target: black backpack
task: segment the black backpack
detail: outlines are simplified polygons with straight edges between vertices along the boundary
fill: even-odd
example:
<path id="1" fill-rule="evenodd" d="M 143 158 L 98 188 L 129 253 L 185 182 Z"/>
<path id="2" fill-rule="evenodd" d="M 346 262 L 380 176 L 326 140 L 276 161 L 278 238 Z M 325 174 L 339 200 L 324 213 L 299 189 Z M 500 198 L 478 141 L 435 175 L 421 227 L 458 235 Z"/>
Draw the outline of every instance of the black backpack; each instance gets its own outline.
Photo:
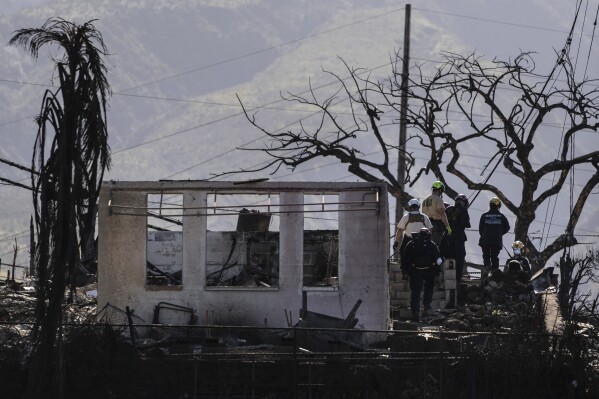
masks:
<path id="1" fill-rule="evenodd" d="M 433 262 L 432 255 L 431 241 L 424 241 L 420 239 L 416 239 L 412 245 L 412 249 L 411 253 L 412 257 L 412 262 L 416 268 L 422 269 L 425 268 L 432 267 Z"/>

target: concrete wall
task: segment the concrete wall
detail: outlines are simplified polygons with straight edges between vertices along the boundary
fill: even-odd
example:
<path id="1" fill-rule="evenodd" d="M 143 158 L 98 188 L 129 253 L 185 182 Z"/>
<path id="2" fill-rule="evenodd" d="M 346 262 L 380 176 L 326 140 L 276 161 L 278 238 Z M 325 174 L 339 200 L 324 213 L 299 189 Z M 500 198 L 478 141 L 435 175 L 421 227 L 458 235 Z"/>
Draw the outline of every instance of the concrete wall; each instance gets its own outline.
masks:
<path id="1" fill-rule="evenodd" d="M 368 329 L 388 329 L 389 312 L 387 260 L 389 236 L 387 193 L 384 185 L 368 183 L 269 183 L 235 184 L 229 182 L 105 182 L 100 196 L 99 211 L 98 308 L 102 309 L 107 304 L 123 309 L 130 307 L 137 316 L 151 323 L 155 306 L 161 301 L 192 308 L 198 317 L 198 324 L 243 325 L 253 326 L 286 327 L 285 310 L 293 314 L 293 323 L 297 322 L 302 304 L 302 292 L 307 291 L 308 310 L 344 319 L 359 298 L 363 301 L 355 316 L 359 319 L 358 327 Z M 250 194 L 277 193 L 280 197 L 279 285 L 271 288 L 206 287 L 206 217 L 207 194 L 216 192 Z M 183 282 L 181 286 L 146 286 L 146 203 L 147 193 L 183 194 L 184 207 L 183 226 Z M 302 279 L 304 215 L 301 211 L 304 194 L 320 193 L 339 194 L 339 287 L 303 287 Z M 177 316 L 175 312 L 164 312 L 159 320 L 164 323 L 185 323 L 189 317 Z"/>

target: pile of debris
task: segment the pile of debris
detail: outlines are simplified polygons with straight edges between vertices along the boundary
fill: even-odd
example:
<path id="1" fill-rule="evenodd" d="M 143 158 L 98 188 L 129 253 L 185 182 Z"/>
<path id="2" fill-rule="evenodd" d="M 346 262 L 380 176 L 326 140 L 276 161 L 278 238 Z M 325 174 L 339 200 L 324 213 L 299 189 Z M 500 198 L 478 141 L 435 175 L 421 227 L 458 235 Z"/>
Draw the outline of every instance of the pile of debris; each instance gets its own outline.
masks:
<path id="1" fill-rule="evenodd" d="M 539 316 L 535 310 L 539 305 L 539 296 L 529 275 L 525 271 L 507 272 L 497 270 L 480 280 L 466 280 L 457 286 L 458 307 L 454 308 L 437 309 L 424 314 L 419 325 L 425 327 L 430 326 L 441 327 L 445 330 L 466 332 L 479 331 L 510 331 L 524 323 L 531 323 L 533 315 Z M 406 323 L 394 323 L 394 329 L 401 329 Z M 552 290 L 556 288 L 548 285 L 543 288 Z"/>
<path id="2" fill-rule="evenodd" d="M 36 301 L 35 292 L 31 281 L 27 281 L 22 284 L 14 284 L 3 282 L 0 286 L 0 337 L 4 337 L 0 341 L 7 342 L 6 339 L 14 341 L 20 341 L 29 337 L 35 321 L 35 313 Z M 97 303 L 96 298 L 96 284 L 94 283 L 84 287 L 77 288 L 75 292 L 67 295 L 67 302 L 63 309 L 65 317 L 65 322 L 79 324 L 93 322 L 95 319 L 96 307 Z"/>

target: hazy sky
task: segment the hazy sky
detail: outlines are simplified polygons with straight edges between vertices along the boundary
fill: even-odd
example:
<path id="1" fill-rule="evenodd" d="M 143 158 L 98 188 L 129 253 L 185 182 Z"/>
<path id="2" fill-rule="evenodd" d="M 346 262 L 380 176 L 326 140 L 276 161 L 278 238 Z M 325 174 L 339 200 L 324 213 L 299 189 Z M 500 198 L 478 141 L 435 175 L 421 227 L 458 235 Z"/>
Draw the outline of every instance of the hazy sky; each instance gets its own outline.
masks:
<path id="1" fill-rule="evenodd" d="M 24 8 L 36 6 L 49 2 L 51 0 L 3 0 L 0 5 L 0 14 L 11 14 L 16 12 Z"/>

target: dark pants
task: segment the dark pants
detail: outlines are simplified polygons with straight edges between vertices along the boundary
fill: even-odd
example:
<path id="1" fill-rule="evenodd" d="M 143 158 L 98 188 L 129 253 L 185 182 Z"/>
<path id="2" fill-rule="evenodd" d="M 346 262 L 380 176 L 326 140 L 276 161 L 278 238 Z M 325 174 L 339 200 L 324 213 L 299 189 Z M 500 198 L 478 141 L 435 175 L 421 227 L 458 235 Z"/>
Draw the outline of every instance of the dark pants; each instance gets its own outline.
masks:
<path id="1" fill-rule="evenodd" d="M 499 254 L 501 250 L 501 247 L 493 246 L 482 246 L 483 263 L 485 267 L 491 266 L 491 270 L 497 270 L 499 267 Z"/>
<path id="2" fill-rule="evenodd" d="M 440 247 L 443 236 L 446 231 L 446 228 L 444 224 L 441 220 L 436 219 L 432 219 L 431 221 L 433 228 L 431 234 L 431 240 L 439 247 Z"/>
<path id="3" fill-rule="evenodd" d="M 466 252 L 465 246 L 465 242 L 460 240 L 450 240 L 450 244 L 452 248 L 453 256 L 455 260 L 456 278 L 457 283 L 460 283 L 463 275 Z"/>
<path id="4" fill-rule="evenodd" d="M 418 315 L 420 310 L 420 295 L 424 284 L 423 304 L 425 309 L 429 309 L 431 307 L 434 285 L 434 279 L 435 275 L 432 267 L 427 269 L 412 269 L 410 273 L 411 305 L 412 312 L 414 315 Z"/>

